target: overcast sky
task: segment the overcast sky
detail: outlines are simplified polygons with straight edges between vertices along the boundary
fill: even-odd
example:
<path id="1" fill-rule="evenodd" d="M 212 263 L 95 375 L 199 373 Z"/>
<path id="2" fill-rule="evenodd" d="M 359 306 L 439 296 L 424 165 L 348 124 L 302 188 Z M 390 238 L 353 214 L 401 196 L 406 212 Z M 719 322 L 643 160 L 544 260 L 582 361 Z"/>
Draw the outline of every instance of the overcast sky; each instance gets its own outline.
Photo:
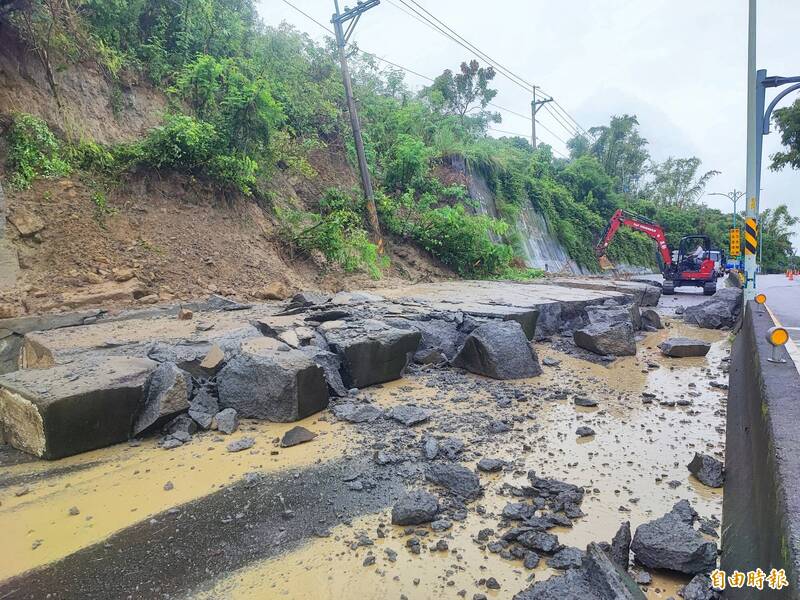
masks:
<path id="1" fill-rule="evenodd" d="M 611 115 L 636 114 L 653 158 L 698 156 L 703 162 L 702 169 L 722 171 L 707 187 L 708 193 L 745 189 L 747 21 L 747 0 L 498 0 L 491 2 L 472 0 L 416 0 L 421 5 L 486 54 L 549 93 L 585 128 L 607 123 Z M 398 0 L 385 0 L 362 17 L 353 38 L 365 50 L 431 77 L 475 55 L 400 10 Z M 758 18 L 758 65 L 772 75 L 800 75 L 800 0 L 760 0 Z M 769 158 L 780 146 L 777 132 L 765 138 L 761 208 L 787 203 L 794 215 L 800 215 L 800 172 L 786 169 L 777 173 L 768 170 Z M 285 21 L 321 40 L 327 33 L 280 0 L 260 0 L 261 17 L 271 26 Z M 530 113 L 530 94 L 500 75 L 495 78 L 496 104 L 521 113 Z M 333 11 L 333 0 L 292 0 L 298 7 L 327 25 Z M 529 137 L 530 121 L 505 112 L 500 128 Z M 548 112 L 540 111 L 541 122 L 565 141 L 570 135 Z M 704 197 L 706 204 L 729 212 L 731 204 L 725 197 Z M 564 145 L 540 127 L 539 138 L 565 153 Z M 428 83 L 416 76 L 406 75 L 409 85 L 415 90 Z M 800 96 L 795 92 L 782 102 L 783 107 Z M 800 226 L 793 242 L 800 247 Z M 768 90 L 767 101 L 775 94 Z"/>

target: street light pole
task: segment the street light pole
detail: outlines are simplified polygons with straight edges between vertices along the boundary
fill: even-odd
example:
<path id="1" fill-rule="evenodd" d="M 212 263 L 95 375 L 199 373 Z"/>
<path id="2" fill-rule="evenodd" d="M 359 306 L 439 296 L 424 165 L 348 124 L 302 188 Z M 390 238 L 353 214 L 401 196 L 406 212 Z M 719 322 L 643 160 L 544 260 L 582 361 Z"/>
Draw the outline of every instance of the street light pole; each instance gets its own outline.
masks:
<path id="1" fill-rule="evenodd" d="M 763 114 L 763 103 L 760 111 L 758 105 L 758 89 L 756 69 L 756 36 L 757 4 L 756 0 L 749 0 L 748 43 L 747 90 L 747 110 L 746 133 L 747 144 L 746 161 L 746 204 L 745 251 L 744 263 L 745 277 L 744 300 L 751 300 L 755 297 L 756 283 L 756 275 L 755 232 L 752 227 L 757 223 L 758 213 L 758 198 L 757 145 L 760 138 L 759 126 L 760 122 L 759 115 Z"/>
<path id="2" fill-rule="evenodd" d="M 732 201 L 733 205 L 733 211 L 732 228 L 735 229 L 736 227 L 736 219 L 737 211 L 736 206 L 739 199 L 744 196 L 744 192 L 738 191 L 735 188 L 732 192 L 726 193 L 710 193 L 707 195 L 712 195 L 721 196 L 725 197 Z"/>

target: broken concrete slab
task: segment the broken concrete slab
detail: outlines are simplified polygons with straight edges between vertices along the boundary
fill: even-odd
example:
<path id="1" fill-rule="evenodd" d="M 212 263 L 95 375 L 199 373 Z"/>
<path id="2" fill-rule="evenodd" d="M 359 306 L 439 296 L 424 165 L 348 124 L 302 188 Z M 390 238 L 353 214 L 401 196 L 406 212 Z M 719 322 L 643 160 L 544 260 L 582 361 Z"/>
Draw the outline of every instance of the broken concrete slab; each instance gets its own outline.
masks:
<path id="1" fill-rule="evenodd" d="M 336 417 L 352 423 L 360 423 L 371 422 L 384 416 L 383 410 L 371 404 L 358 404 L 349 402 L 335 405 L 332 410 Z"/>
<path id="2" fill-rule="evenodd" d="M 168 362 L 158 366 L 149 377 L 146 388 L 146 393 L 143 405 L 135 417 L 132 434 L 137 435 L 156 423 L 184 411 L 189 408 L 189 400 L 192 390 L 192 382 L 189 374 L 178 368 L 174 363 Z"/>
<path id="3" fill-rule="evenodd" d="M 219 405 L 224 408 L 234 408 L 239 416 L 279 422 L 297 421 L 326 408 L 328 404 L 328 388 L 323 369 L 301 351 L 291 349 L 276 340 L 269 338 L 257 338 L 243 343 L 239 354 L 229 361 L 216 377 L 219 395 Z"/>
<path id="4" fill-rule="evenodd" d="M 421 337 L 420 332 L 398 329 L 376 320 L 365 320 L 349 323 L 334 321 L 325 323 L 320 328 L 331 349 L 338 354 L 342 362 L 341 373 L 345 386 L 360 388 L 397 379 L 402 376 L 403 372 L 418 348 Z"/>
<path id="5" fill-rule="evenodd" d="M 142 405 L 148 378 L 158 365 L 149 359 L 118 357 L 110 357 L 95 361 L 88 360 L 41 370 L 21 370 L 0 377 L 0 417 L 8 443 L 21 450 L 42 458 L 55 459 L 106 446 L 126 440 L 130 437 L 135 417 Z"/>
<path id="6" fill-rule="evenodd" d="M 706 355 L 711 348 L 711 344 L 702 340 L 692 339 L 684 337 L 668 338 L 667 340 L 658 345 L 661 351 L 665 356 L 680 358 L 691 357 L 701 357 Z"/>
<path id="7" fill-rule="evenodd" d="M 715 543 L 707 540 L 692 527 L 696 514 L 685 500 L 676 504 L 670 512 L 660 518 L 641 525 L 636 529 L 631 546 L 637 562 L 648 568 L 666 569 L 689 574 L 708 573 L 716 567 L 717 547 Z"/>
<path id="8" fill-rule="evenodd" d="M 427 421 L 431 415 L 431 411 L 422 408 L 414 405 L 406 404 L 392 407 L 387 413 L 388 417 L 408 427 L 416 425 Z"/>
<path id="9" fill-rule="evenodd" d="M 543 373 L 536 354 L 527 339 L 520 324 L 513 321 L 490 322 L 478 327 L 470 333 L 461 349 L 452 361 L 453 365 L 475 373 L 497 379 L 517 379 L 537 376 Z"/>
<path id="10" fill-rule="evenodd" d="M 687 466 L 688 470 L 700 481 L 705 485 L 715 488 L 723 487 L 725 476 L 724 467 L 723 463 L 712 456 L 705 454 L 696 452 L 692 460 Z"/>
<path id="11" fill-rule="evenodd" d="M 600 355 L 625 356 L 632 356 L 636 354 L 636 347 L 633 326 L 627 322 L 618 322 L 606 321 L 591 324 L 574 332 L 575 345 Z"/>

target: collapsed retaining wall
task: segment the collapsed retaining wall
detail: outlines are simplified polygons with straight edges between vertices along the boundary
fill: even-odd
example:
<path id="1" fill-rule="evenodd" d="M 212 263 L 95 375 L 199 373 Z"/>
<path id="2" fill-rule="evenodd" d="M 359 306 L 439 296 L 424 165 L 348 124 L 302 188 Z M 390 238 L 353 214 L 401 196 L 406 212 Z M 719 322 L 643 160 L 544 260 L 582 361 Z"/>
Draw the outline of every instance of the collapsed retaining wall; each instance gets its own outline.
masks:
<path id="1" fill-rule="evenodd" d="M 759 568 L 768 574 L 772 568 L 785 569 L 789 585 L 781 590 L 770 590 L 765 583 L 763 592 L 747 587 L 726 589 L 725 598 L 800 598 L 800 373 L 783 348 L 780 352 L 786 363 L 768 362 L 772 350 L 765 338 L 767 330 L 774 325 L 769 313 L 751 301 L 733 347 L 729 380 L 726 441 L 726 475 L 723 515 L 721 568 L 729 574 L 735 570 L 745 573 Z"/>

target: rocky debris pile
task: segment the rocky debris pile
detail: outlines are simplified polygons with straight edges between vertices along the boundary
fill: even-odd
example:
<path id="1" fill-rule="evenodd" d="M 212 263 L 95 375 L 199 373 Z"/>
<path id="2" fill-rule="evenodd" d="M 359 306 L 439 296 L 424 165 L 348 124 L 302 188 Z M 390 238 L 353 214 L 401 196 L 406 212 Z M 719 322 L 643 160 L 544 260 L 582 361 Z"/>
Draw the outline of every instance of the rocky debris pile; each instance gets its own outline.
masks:
<path id="1" fill-rule="evenodd" d="M 707 486 L 715 488 L 719 488 L 723 486 L 725 476 L 723 463 L 711 456 L 696 452 L 692 460 L 687 466 L 688 470 L 700 481 Z"/>
<path id="2" fill-rule="evenodd" d="M 685 499 L 675 504 L 670 512 L 656 520 L 640 525 L 636 530 L 631 545 L 636 561 L 645 567 L 657 569 L 666 569 L 692 575 L 711 572 L 715 568 L 717 559 L 717 544 L 707 540 L 694 528 L 694 522 L 699 518 L 697 514 Z"/>
<path id="3" fill-rule="evenodd" d="M 568 569 L 563 575 L 552 576 L 547 580 L 535 583 L 529 588 L 515 595 L 513 600 L 585 600 L 590 598 L 594 600 L 644 600 L 645 596 L 627 573 L 611 560 L 599 545 L 593 543 L 588 545 L 586 552 L 581 557 L 581 562 L 577 567 Z"/>
<path id="4" fill-rule="evenodd" d="M 704 574 L 697 574 L 679 593 L 684 600 L 718 600 L 723 596 L 712 587 L 712 583 L 710 577 Z"/>
<path id="5" fill-rule="evenodd" d="M 721 288 L 708 300 L 700 304 L 686 308 L 683 314 L 684 321 L 703 328 L 716 329 L 733 327 L 741 314 L 742 304 L 742 290 L 737 288 Z"/>
<path id="6" fill-rule="evenodd" d="M 450 493 L 466 501 L 473 500 L 477 498 L 482 494 L 482 490 L 479 477 L 475 472 L 462 465 L 458 464 L 451 465 L 447 464 L 435 464 L 430 466 L 426 472 L 425 476 L 427 480 L 439 486 L 444 488 Z"/>
<path id="7" fill-rule="evenodd" d="M 85 445 L 93 448 L 159 430 L 174 417 L 186 412 L 200 430 L 235 431 L 238 417 L 284 422 L 298 421 L 327 407 L 331 396 L 347 398 L 333 409 L 337 417 L 354 422 L 373 422 L 384 417 L 382 409 L 350 399 L 352 390 L 400 378 L 413 359 L 428 369 L 451 363 L 475 373 L 501 379 L 537 376 L 542 371 L 531 343 L 540 321 L 544 331 L 572 332 L 574 327 L 631 327 L 639 314 L 638 306 L 620 306 L 626 297 L 618 295 L 599 307 L 591 294 L 576 294 L 583 299 L 564 304 L 548 299 L 538 286 L 495 284 L 512 295 L 505 303 L 490 299 L 478 301 L 389 300 L 371 293 L 298 293 L 286 304 L 251 305 L 214 295 L 204 303 L 143 309 L 108 317 L 101 311 L 47 321 L 57 328 L 38 333 L 35 318 L 5 320 L 14 341 L 23 334 L 22 364 L 38 368 L 36 389 L 44 392 L 44 383 L 97 372 L 97 366 L 126 358 L 147 361 L 144 384 L 130 390 L 115 382 L 101 383 L 69 406 L 91 405 L 113 424 L 114 434 L 39 428 L 45 438 L 64 436 L 88 435 L 94 439 Z M 17 410 L 4 419 L 11 441 L 27 449 L 24 441 L 32 413 Z M 425 422 L 422 408 L 395 408 L 386 415 L 410 426 Z M 176 447 L 190 439 L 191 431 L 166 432 L 163 447 Z M 487 428 L 492 435 L 512 430 L 511 419 L 493 419 Z M 15 380 L 0 380 L 0 385 L 12 398 Z M 77 331 L 90 322 L 91 332 Z M 19 402 L 7 401 L 4 406 L 19 407 Z M 596 346 L 604 354 L 617 350 Z M 456 454 L 446 452 L 440 455 L 451 459 Z"/>
<path id="8" fill-rule="evenodd" d="M 646 309 L 641 311 L 642 327 L 644 329 L 651 330 L 659 330 L 664 328 L 664 326 L 660 315 L 655 309 Z"/>
<path id="9" fill-rule="evenodd" d="M 683 337 L 677 337 L 668 339 L 658 345 L 661 351 L 665 356 L 678 358 L 693 357 L 701 357 L 706 355 L 709 351 L 711 347 L 710 343 L 700 340 Z"/>

